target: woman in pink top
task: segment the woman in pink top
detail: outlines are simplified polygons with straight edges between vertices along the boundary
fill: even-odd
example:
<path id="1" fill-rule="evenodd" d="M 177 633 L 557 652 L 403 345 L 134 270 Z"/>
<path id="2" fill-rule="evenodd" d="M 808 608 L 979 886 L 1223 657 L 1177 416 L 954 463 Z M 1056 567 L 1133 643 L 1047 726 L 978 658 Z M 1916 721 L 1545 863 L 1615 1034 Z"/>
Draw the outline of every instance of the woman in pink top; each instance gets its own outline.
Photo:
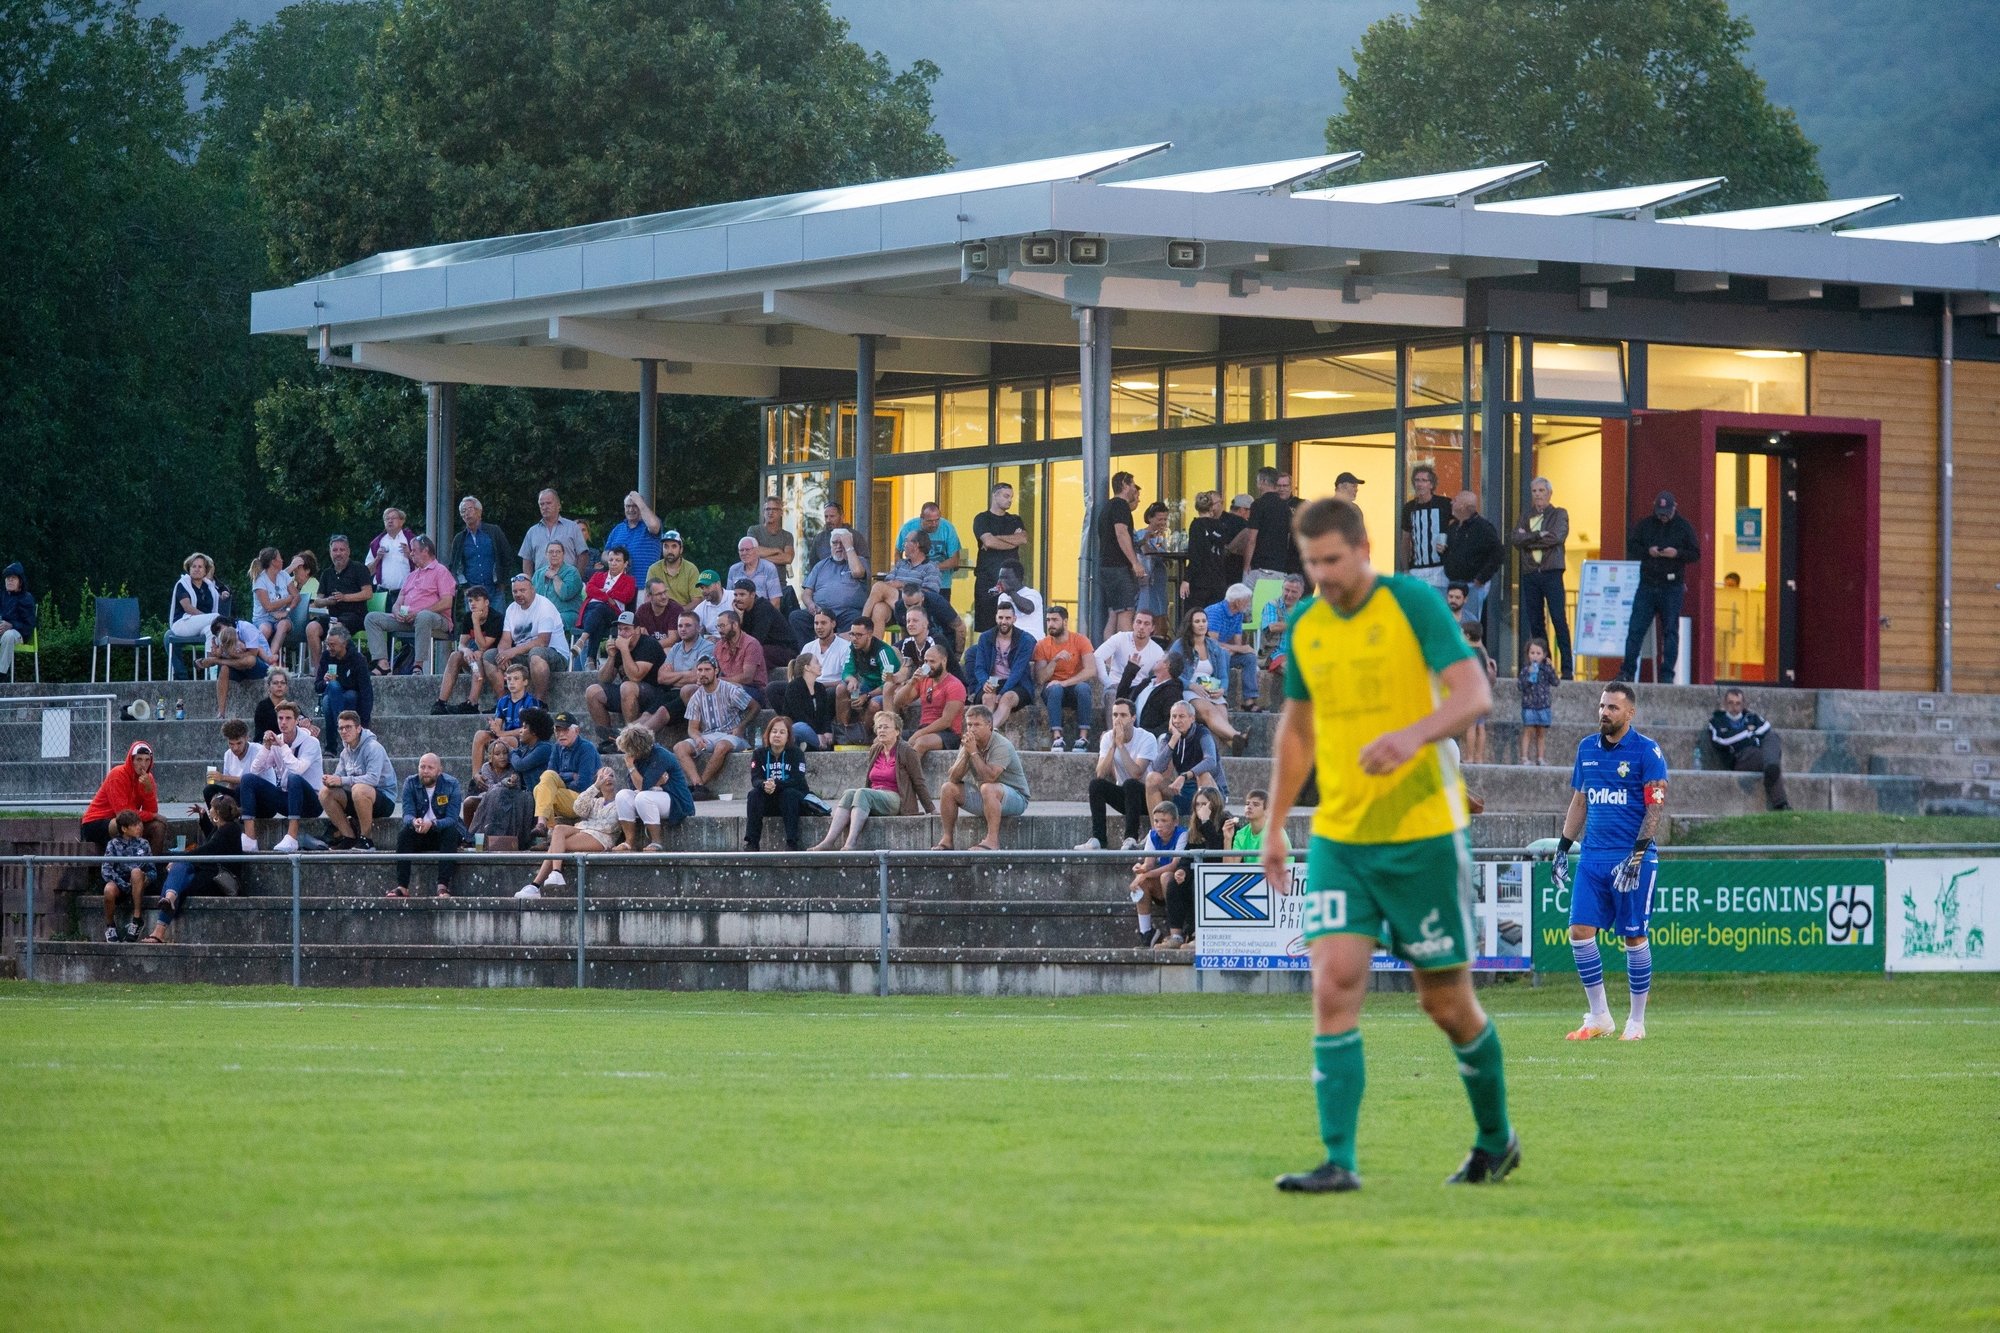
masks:
<path id="1" fill-rule="evenodd" d="M 584 601 L 579 614 L 580 639 L 577 650 L 586 664 L 592 662 L 592 646 L 602 642 L 615 624 L 619 614 L 633 608 L 638 586 L 628 568 L 629 554 L 624 547 L 613 547 L 604 553 L 606 568 L 592 574 L 586 582 Z"/>
<path id="2" fill-rule="evenodd" d="M 883 710 L 872 720 L 876 738 L 867 755 L 867 786 L 843 791 L 834 807 L 827 835 L 810 850 L 856 850 L 862 827 L 872 815 L 931 813 L 934 805 L 924 784 L 919 757 L 901 738 L 902 719 L 893 711 Z"/>

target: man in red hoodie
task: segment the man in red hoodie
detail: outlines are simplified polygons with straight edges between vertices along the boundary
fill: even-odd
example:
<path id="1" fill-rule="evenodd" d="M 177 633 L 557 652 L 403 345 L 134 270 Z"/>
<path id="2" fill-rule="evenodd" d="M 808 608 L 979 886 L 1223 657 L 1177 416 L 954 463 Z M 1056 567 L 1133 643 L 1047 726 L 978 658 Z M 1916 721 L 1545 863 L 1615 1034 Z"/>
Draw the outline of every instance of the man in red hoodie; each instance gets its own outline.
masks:
<path id="1" fill-rule="evenodd" d="M 165 853 L 168 836 L 167 826 L 160 819 L 156 784 L 153 774 L 154 754 L 148 742 L 136 741 L 130 747 L 124 761 L 108 773 L 83 815 L 79 835 L 101 854 L 114 831 L 112 822 L 119 811 L 129 809 L 138 812 L 143 822 L 143 835 L 157 856 Z"/>

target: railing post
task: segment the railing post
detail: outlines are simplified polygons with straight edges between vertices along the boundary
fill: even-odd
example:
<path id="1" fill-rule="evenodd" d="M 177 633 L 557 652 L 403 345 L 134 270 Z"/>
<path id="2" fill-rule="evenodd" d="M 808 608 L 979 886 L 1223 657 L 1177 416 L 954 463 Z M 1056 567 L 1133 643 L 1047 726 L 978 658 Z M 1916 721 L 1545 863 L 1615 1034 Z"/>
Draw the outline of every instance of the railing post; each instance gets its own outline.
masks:
<path id="1" fill-rule="evenodd" d="M 301 874 L 299 854 L 295 852 L 289 855 L 291 890 L 290 936 L 290 984 L 294 989 L 302 985 L 301 965 Z"/>
<path id="2" fill-rule="evenodd" d="M 36 861 L 30 856 L 26 861 L 25 872 L 25 929 L 21 955 L 24 980 L 35 980 L 35 920 L 36 896 Z"/>
<path id="3" fill-rule="evenodd" d="M 889 853 L 885 850 L 877 852 L 878 864 L 879 921 L 878 996 L 886 998 L 889 992 L 890 940 L 889 900 Z"/>
<path id="4" fill-rule="evenodd" d="M 576 896 L 576 988 L 583 989 L 586 985 L 586 886 L 588 861 L 580 852 L 577 857 Z"/>

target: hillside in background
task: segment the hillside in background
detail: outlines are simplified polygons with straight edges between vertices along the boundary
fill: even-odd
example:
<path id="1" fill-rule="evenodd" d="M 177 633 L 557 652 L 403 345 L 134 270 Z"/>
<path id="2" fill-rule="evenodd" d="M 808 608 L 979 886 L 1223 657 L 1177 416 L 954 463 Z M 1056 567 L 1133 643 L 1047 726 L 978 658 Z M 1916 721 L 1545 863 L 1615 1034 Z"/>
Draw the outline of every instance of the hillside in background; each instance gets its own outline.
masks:
<path id="1" fill-rule="evenodd" d="M 943 69 L 936 91 L 937 126 L 962 164 L 975 165 L 1166 138 L 1177 146 L 1152 172 L 1321 152 L 1324 123 L 1340 96 L 1335 75 L 1370 22 L 1414 6 L 1414 0 L 1095 0 L 1094 4 L 1025 8 L 1009 0 L 830 0 L 860 41 L 900 66 L 927 57 Z M 2000 31 L 1987 4 L 1865 0 L 1732 0 L 1757 28 L 1751 55 L 1775 102 L 1794 108 L 1807 135 L 1820 146 L 1823 172 L 1835 195 L 1902 191 L 1909 201 L 1880 222 L 2000 212 L 2000 184 L 1990 168 L 2000 157 L 2000 85 L 1989 74 L 2000 60 Z M 270 0 L 154 0 L 197 41 L 211 39 L 238 17 L 261 23 L 281 6 Z"/>

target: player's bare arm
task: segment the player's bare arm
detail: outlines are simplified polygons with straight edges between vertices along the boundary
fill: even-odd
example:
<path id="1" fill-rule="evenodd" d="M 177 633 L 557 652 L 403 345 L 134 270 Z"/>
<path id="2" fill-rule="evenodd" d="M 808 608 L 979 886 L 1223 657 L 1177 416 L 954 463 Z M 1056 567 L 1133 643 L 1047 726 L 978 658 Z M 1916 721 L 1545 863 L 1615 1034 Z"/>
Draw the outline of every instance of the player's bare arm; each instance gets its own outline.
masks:
<path id="1" fill-rule="evenodd" d="M 1410 725 L 1379 737 L 1360 751 L 1360 763 L 1365 772 L 1376 776 L 1387 774 L 1409 762 L 1424 746 L 1460 733 L 1491 711 L 1491 688 L 1484 668 L 1476 659 L 1466 658 L 1448 665 L 1438 678 L 1449 693 L 1437 709 Z"/>
<path id="2" fill-rule="evenodd" d="M 1285 833 L 1285 824 L 1313 763 L 1316 734 L 1310 703 L 1287 699 L 1280 714 L 1274 746 L 1274 759 L 1266 821 L 1261 842 L 1260 863 L 1267 883 L 1275 893 L 1289 893 L 1292 883 L 1287 869 L 1290 853 Z"/>

